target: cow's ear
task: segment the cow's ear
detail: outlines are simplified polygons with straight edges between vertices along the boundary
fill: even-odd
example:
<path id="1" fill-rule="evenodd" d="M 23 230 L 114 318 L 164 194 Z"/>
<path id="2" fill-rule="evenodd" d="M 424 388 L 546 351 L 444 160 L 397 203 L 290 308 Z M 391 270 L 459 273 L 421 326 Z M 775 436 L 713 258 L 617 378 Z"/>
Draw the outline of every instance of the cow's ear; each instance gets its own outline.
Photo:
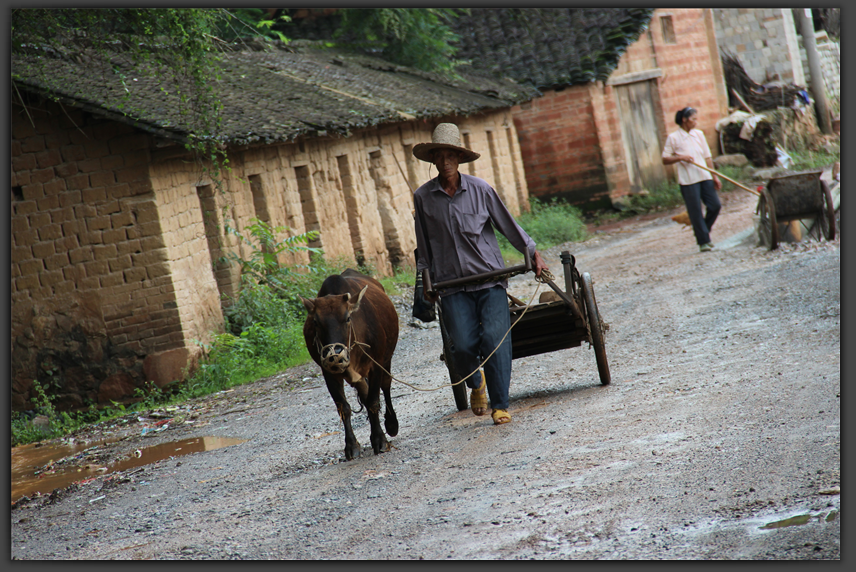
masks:
<path id="1" fill-rule="evenodd" d="M 300 298 L 304 305 L 308 313 L 310 314 L 314 313 L 315 309 L 315 301 L 313 300 L 307 299 L 300 296 Z"/>
<path id="2" fill-rule="evenodd" d="M 350 312 L 356 312 L 359 308 L 361 302 L 367 290 L 368 286 L 367 284 L 360 292 L 356 301 L 350 308 Z"/>

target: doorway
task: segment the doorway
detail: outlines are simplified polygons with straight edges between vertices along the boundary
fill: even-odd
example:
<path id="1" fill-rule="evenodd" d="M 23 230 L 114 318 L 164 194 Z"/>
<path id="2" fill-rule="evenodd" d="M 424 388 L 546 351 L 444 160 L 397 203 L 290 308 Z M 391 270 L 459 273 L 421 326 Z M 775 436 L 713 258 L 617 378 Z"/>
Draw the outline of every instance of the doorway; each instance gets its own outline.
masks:
<path id="1" fill-rule="evenodd" d="M 622 137 L 631 190 L 634 194 L 644 190 L 653 190 L 666 180 L 666 174 L 662 161 L 661 136 L 655 108 L 657 90 L 654 79 L 615 86 L 618 103 Z"/>

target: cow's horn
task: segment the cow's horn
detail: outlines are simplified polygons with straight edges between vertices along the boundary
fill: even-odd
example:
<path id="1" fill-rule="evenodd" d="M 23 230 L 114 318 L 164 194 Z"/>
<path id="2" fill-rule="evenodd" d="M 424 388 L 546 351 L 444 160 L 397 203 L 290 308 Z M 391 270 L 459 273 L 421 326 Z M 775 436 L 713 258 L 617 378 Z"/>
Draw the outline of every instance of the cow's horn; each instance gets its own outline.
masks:
<path id="1" fill-rule="evenodd" d="M 307 310 L 308 313 L 313 313 L 315 309 L 315 301 L 300 296 L 300 298 L 304 305 Z"/>
<path id="2" fill-rule="evenodd" d="M 351 312 L 353 312 L 357 311 L 362 300 L 367 290 L 368 286 L 367 284 L 360 292 L 356 301 L 351 308 Z"/>

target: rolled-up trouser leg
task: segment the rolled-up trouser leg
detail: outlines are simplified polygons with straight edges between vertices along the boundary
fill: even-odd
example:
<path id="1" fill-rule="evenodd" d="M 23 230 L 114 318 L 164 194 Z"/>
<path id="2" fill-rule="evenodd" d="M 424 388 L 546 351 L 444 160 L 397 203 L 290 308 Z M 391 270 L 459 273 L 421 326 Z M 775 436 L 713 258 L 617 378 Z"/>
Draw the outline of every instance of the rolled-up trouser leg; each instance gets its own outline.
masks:
<path id="1" fill-rule="evenodd" d="M 479 307 L 481 319 L 481 354 L 485 356 L 490 355 L 502 339 L 501 344 L 484 366 L 487 387 L 492 409 L 507 409 L 508 405 L 511 371 L 512 353 L 511 334 L 505 335 L 510 327 L 510 315 L 507 297 L 505 289 L 500 286 L 496 286 L 490 289 L 478 291 L 481 295 L 479 299 Z"/>

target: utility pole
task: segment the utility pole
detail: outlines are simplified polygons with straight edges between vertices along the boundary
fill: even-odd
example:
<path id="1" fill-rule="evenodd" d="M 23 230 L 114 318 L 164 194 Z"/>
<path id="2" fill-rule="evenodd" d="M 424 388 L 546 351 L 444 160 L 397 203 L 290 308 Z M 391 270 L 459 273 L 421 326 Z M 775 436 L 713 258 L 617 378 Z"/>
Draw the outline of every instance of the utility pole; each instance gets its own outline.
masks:
<path id="1" fill-rule="evenodd" d="M 825 134 L 832 134 L 824 81 L 821 69 L 820 59 L 817 49 L 814 27 L 810 8 L 796 10 L 799 14 L 801 33 L 808 60 L 810 72 L 810 85 L 816 104 L 820 130 Z"/>

